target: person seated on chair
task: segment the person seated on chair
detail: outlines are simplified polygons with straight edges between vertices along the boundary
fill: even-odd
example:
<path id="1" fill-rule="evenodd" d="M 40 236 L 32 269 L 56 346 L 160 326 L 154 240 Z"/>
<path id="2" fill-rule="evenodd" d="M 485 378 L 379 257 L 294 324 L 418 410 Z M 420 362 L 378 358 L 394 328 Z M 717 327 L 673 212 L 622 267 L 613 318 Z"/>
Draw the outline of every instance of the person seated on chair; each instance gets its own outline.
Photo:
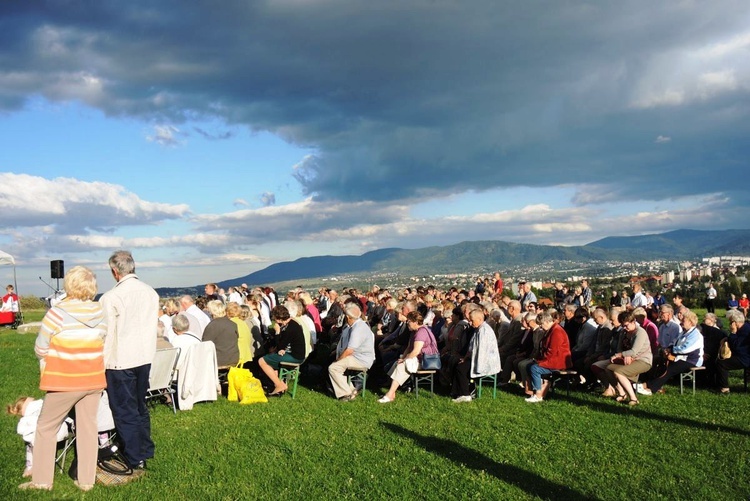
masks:
<path id="1" fill-rule="evenodd" d="M 726 317 L 729 323 L 730 333 L 728 337 L 727 342 L 731 351 L 731 357 L 726 359 L 720 359 L 717 363 L 717 382 L 719 390 L 722 394 L 729 394 L 728 373 L 731 370 L 745 369 L 750 368 L 750 324 L 746 322 L 745 316 L 738 310 L 731 310 L 726 312 Z"/>
<path id="2" fill-rule="evenodd" d="M 180 349 L 179 357 L 176 365 L 178 373 L 181 370 L 188 350 L 193 346 L 200 343 L 201 341 L 198 337 L 189 330 L 190 322 L 185 314 L 180 313 L 172 318 L 172 327 L 174 334 L 172 346 Z"/>
<path id="3" fill-rule="evenodd" d="M 532 316 L 536 324 L 537 313 L 529 311 L 522 314 L 523 335 L 516 351 L 506 357 L 502 364 L 502 371 L 499 377 L 498 384 L 502 387 L 510 383 L 512 373 L 515 374 L 516 380 L 521 381 L 522 378 L 517 371 L 518 363 L 531 357 L 531 354 L 534 349 L 533 335 L 534 329 L 530 324 L 528 319 Z"/>
<path id="4" fill-rule="evenodd" d="M 9 404 L 6 409 L 8 414 L 20 417 L 17 427 L 17 434 L 21 436 L 26 446 L 26 465 L 22 477 L 27 478 L 32 475 L 33 465 L 33 448 L 38 421 L 44 402 L 44 398 L 36 398 L 28 396 L 20 396 L 13 404 Z M 115 428 L 106 392 L 103 390 L 97 413 L 97 426 L 99 443 L 100 447 L 110 439 L 109 431 Z M 74 419 L 70 415 L 65 418 L 56 435 L 56 441 L 59 443 L 74 436 Z M 77 465 L 73 470 L 77 473 Z"/>
<path id="5" fill-rule="evenodd" d="M 271 318 L 275 323 L 274 327 L 277 335 L 276 351 L 259 359 L 259 366 L 262 370 L 274 384 L 274 389 L 268 396 L 281 396 L 287 389 L 287 384 L 279 379 L 278 374 L 281 362 L 286 362 L 298 364 L 303 364 L 305 357 L 305 338 L 301 325 L 292 319 L 288 309 L 283 304 L 273 308 L 271 312 Z"/>
<path id="6" fill-rule="evenodd" d="M 293 299 L 289 299 L 284 302 L 284 306 L 288 309 L 292 320 L 298 323 L 302 328 L 305 339 L 305 360 L 314 349 L 316 331 L 316 328 L 312 319 L 306 312 L 305 308 L 301 301 Z"/>
<path id="7" fill-rule="evenodd" d="M 711 388 L 715 388 L 716 378 L 716 365 L 718 360 L 718 356 L 722 340 L 727 337 L 727 333 L 717 327 L 717 316 L 713 313 L 706 313 L 703 323 L 699 327 L 703 336 L 704 342 L 704 349 L 703 364 L 706 369 L 703 373 L 701 378 L 706 385 Z"/>
<path id="8" fill-rule="evenodd" d="M 559 324 L 555 323 L 551 314 L 546 311 L 537 316 L 537 320 L 546 333 L 540 344 L 538 357 L 527 368 L 528 377 L 531 382 L 532 395 L 525 401 L 531 403 L 542 402 L 548 388 L 549 382 L 541 379 L 543 375 L 570 368 L 572 364 L 571 352 L 567 333 Z"/>
<path id="9" fill-rule="evenodd" d="M 32 473 L 33 459 L 33 448 L 38 419 L 44 403 L 44 399 L 38 399 L 28 396 L 20 396 L 14 403 L 7 406 L 7 414 L 20 417 L 17 427 L 17 433 L 22 436 L 26 446 L 26 462 L 22 477 L 26 478 L 31 477 Z M 56 435 L 57 442 L 63 441 L 68 435 L 70 427 L 73 423 L 72 419 L 66 418 L 60 427 Z"/>
<path id="10" fill-rule="evenodd" d="M 607 397 L 616 397 L 617 401 L 634 405 L 639 403 L 635 395 L 633 384 L 640 374 L 647 372 L 651 367 L 653 357 L 649 336 L 637 321 L 633 311 L 626 311 L 619 314 L 618 318 L 624 329 L 617 351 L 610 359 L 593 364 L 592 370 L 599 373 L 601 380 L 608 386 L 602 396 Z"/>
<path id="11" fill-rule="evenodd" d="M 407 319 L 408 314 L 413 311 L 417 311 L 417 303 L 412 300 L 407 300 L 401 304 L 398 317 L 399 323 L 395 325 L 394 330 L 383 337 L 377 346 L 384 372 L 388 373 L 397 360 L 412 337 L 415 331 L 409 327 L 409 323 Z"/>
<path id="12" fill-rule="evenodd" d="M 740 310 L 747 319 L 748 314 L 750 311 L 750 299 L 748 299 L 747 294 L 743 293 L 741 298 L 739 299 L 738 304 L 739 312 Z"/>
<path id="13" fill-rule="evenodd" d="M 546 333 L 544 329 L 538 324 L 538 318 L 541 313 L 535 314 L 528 314 L 525 318 L 528 325 L 531 330 L 531 340 L 532 350 L 527 358 L 514 360 L 512 370 L 515 374 L 520 386 L 525 389 L 530 388 L 530 384 L 528 380 L 528 373 L 527 369 L 528 365 L 534 362 L 539 355 L 540 344 Z M 552 308 L 548 310 L 553 317 L 553 322 L 557 311 Z M 529 389 L 527 393 L 530 397 L 531 392 Z"/>
<path id="14" fill-rule="evenodd" d="M 232 301 L 228 301 L 226 304 L 226 316 L 237 326 L 238 338 L 239 360 L 242 364 L 252 361 L 254 356 L 253 351 L 253 341 L 251 332 L 248 326 L 240 317 L 242 309 L 240 305 Z"/>
<path id="15" fill-rule="evenodd" d="M 591 366 L 595 363 L 602 360 L 609 359 L 614 353 L 612 345 L 613 327 L 609 320 L 609 314 L 605 308 L 597 307 L 592 314 L 592 318 L 597 325 L 595 341 L 586 355 L 583 359 L 579 359 L 579 366 L 574 359 L 574 368 L 578 371 L 579 375 L 583 376 L 587 382 L 589 388 L 594 388 L 596 384 L 596 378 L 591 370 Z M 616 350 L 616 342 L 614 347 Z"/>
<path id="16" fill-rule="evenodd" d="M 221 300 L 213 300 L 208 303 L 208 308 L 213 318 L 205 328 L 202 337 L 202 341 L 212 341 L 215 346 L 217 358 L 217 364 L 219 368 L 225 367 L 234 366 L 239 362 L 240 352 L 238 343 L 239 335 L 236 324 L 226 317 L 226 307 Z"/>
<path id="17" fill-rule="evenodd" d="M 496 340 L 493 329 L 485 321 L 485 315 L 482 309 L 476 308 L 469 311 L 470 322 L 475 331 L 465 355 L 459 360 L 454 372 L 452 389 L 453 403 L 471 402 L 474 389 L 472 378 L 495 375 L 500 371 L 501 363 Z"/>
<path id="18" fill-rule="evenodd" d="M 441 368 L 439 372 L 439 382 L 446 386 L 452 385 L 454 370 L 459 361 L 466 352 L 471 338 L 469 334 L 472 330 L 468 320 L 463 317 L 463 309 L 459 307 L 455 307 L 452 311 L 451 320 L 451 325 L 444 339 L 444 347 L 441 351 Z"/>
<path id="19" fill-rule="evenodd" d="M 666 382 L 675 375 L 687 372 L 693 367 L 701 367 L 703 363 L 703 353 L 704 341 L 703 336 L 697 328 L 698 320 L 697 315 L 689 310 L 683 311 L 682 326 L 683 330 L 673 345 L 663 351 L 667 362 L 666 370 L 663 374 L 647 382 L 642 388 L 638 388 L 638 393 L 644 395 L 651 395 L 660 391 Z"/>
<path id="20" fill-rule="evenodd" d="M 424 354 L 434 355 L 439 353 L 436 341 L 429 327 L 423 325 L 423 316 L 417 311 L 411 311 L 406 316 L 407 327 L 409 331 L 413 333 L 409 341 L 403 356 L 392 365 L 388 375 L 393 379 L 388 392 L 377 402 L 381 403 L 389 403 L 395 401 L 396 390 L 410 378 L 410 374 L 406 369 L 406 360 L 415 359 L 421 364 L 421 359 Z"/>
<path id="21" fill-rule="evenodd" d="M 368 371 L 375 360 L 374 335 L 367 323 L 361 318 L 361 310 L 359 306 L 353 303 L 347 303 L 344 308 L 347 326 L 342 332 L 335 353 L 336 359 L 328 368 L 329 375 L 336 397 L 341 401 L 350 401 L 357 397 L 357 390 L 347 380 L 345 374 L 346 370 Z"/>
<path id="22" fill-rule="evenodd" d="M 0 312 L 12 312 L 17 313 L 19 310 L 19 302 L 17 294 L 15 294 L 14 290 L 14 286 L 9 284 L 6 288 L 6 295 L 2 299 L 2 305 L 0 308 Z"/>
<path id="23" fill-rule="evenodd" d="M 157 320 L 156 350 L 167 349 L 174 347 L 167 339 L 165 335 L 165 325 L 161 320 Z M 171 329 L 171 319 L 170 321 L 170 331 Z"/>

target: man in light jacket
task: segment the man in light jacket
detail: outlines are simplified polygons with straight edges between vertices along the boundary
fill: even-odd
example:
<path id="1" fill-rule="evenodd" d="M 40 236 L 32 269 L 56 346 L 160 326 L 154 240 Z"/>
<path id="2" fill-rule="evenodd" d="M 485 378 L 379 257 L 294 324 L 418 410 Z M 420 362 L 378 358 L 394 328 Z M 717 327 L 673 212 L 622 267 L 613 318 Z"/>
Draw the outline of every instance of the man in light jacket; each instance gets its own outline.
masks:
<path id="1" fill-rule="evenodd" d="M 120 250 L 113 253 L 108 262 L 117 285 L 102 296 L 100 300 L 107 317 L 108 331 L 105 340 L 104 353 L 108 396 L 116 428 L 123 445 L 123 455 L 133 468 L 145 468 L 145 460 L 154 457 L 154 447 L 150 431 L 150 418 L 146 402 L 150 368 L 156 351 L 157 323 L 159 312 L 159 297 L 153 288 L 139 280 L 135 272 L 135 265 L 132 255 L 129 251 Z"/>

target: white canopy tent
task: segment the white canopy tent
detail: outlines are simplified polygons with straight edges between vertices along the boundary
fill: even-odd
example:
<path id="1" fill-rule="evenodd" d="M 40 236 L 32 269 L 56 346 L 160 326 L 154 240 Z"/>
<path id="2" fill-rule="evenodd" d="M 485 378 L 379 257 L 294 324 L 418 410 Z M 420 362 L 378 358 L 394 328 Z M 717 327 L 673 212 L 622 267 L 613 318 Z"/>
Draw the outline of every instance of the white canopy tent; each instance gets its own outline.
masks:
<path id="1" fill-rule="evenodd" d="M 15 262 L 14 258 L 10 254 L 0 251 L 0 265 L 9 265 L 13 266 L 13 275 L 14 287 L 17 292 L 16 271 L 15 266 Z"/>

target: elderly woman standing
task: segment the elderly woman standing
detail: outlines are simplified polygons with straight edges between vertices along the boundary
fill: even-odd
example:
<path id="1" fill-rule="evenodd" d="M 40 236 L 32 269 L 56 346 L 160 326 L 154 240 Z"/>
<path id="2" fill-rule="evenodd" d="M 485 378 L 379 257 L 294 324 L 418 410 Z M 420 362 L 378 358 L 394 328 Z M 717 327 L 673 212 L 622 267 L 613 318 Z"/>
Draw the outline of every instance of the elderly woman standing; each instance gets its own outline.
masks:
<path id="1" fill-rule="evenodd" d="M 76 410 L 76 447 L 78 462 L 77 486 L 82 490 L 87 491 L 94 487 L 98 446 L 97 431 L 97 412 L 102 391 L 106 386 L 103 350 L 107 326 L 102 306 L 93 300 L 97 292 L 96 276 L 90 269 L 77 265 L 67 273 L 64 279 L 66 298 L 48 311 L 45 316 L 35 346 L 35 352 L 40 361 L 41 372 L 40 389 L 48 392 L 39 417 L 35 438 L 32 481 L 20 485 L 20 489 L 36 489 L 51 490 L 53 483 L 57 431 L 72 408 Z"/>

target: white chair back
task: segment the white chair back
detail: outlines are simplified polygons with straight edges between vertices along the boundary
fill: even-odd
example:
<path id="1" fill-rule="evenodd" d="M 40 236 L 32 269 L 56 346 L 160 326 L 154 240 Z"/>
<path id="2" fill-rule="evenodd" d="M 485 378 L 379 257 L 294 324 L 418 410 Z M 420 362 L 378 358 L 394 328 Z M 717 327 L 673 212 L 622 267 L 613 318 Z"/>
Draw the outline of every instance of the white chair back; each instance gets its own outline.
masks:
<path id="1" fill-rule="evenodd" d="M 180 348 L 171 348 L 167 349 L 157 350 L 151 366 L 149 380 L 149 392 L 153 392 L 169 388 L 171 385 L 180 351 Z"/>

